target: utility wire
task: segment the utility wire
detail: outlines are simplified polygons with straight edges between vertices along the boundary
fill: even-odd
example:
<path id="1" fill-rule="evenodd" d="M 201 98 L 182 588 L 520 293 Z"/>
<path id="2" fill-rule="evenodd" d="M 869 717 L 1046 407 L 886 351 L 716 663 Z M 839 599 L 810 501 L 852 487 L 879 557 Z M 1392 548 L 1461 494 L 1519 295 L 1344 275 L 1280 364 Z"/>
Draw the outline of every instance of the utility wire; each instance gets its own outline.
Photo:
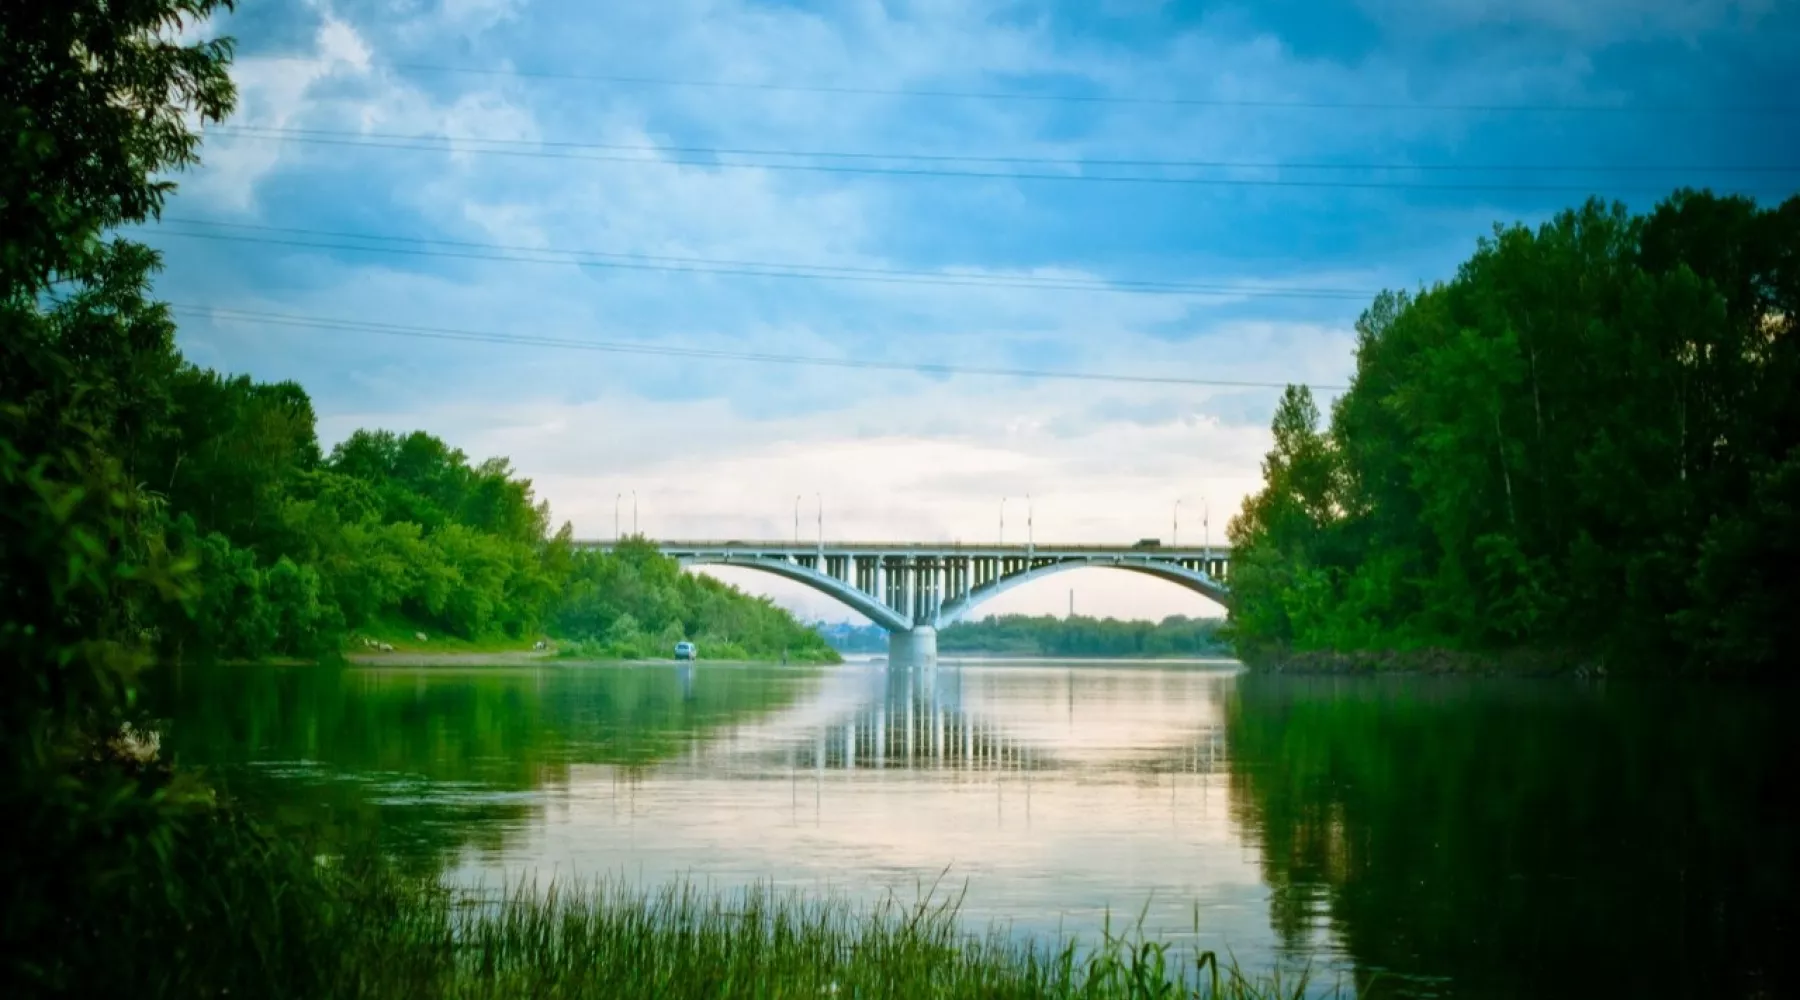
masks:
<path id="1" fill-rule="evenodd" d="M 554 348 L 597 352 L 728 361 L 903 372 L 930 375 L 958 375 L 1227 388 L 1284 389 L 1287 383 L 1008 368 L 855 359 L 754 352 L 743 352 L 518 335 L 245 310 L 194 304 L 170 304 L 171 312 L 216 320 L 340 332 L 369 333 L 421 339 Z M 1348 387 L 1337 385 L 1311 385 L 1320 391 L 1341 391 Z"/>
<path id="2" fill-rule="evenodd" d="M 267 135 L 209 130 L 241 140 L 287 142 L 340 147 L 552 159 L 667 167 L 682 166 L 729 170 L 761 170 L 837 174 L 1080 183 L 1111 183 L 1183 186 L 1535 193 L 1596 193 L 1595 184 L 1505 183 L 1446 183 L 1132 175 L 1113 175 L 860 166 L 840 164 L 748 163 L 693 159 L 662 159 L 535 148 L 475 148 L 451 146 L 440 140 L 394 141 L 369 141 L 294 134 Z M 1668 194 L 1668 187 L 1606 187 L 1610 193 Z"/>
<path id="3" fill-rule="evenodd" d="M 209 126 L 208 133 L 258 138 L 281 136 L 430 143 L 474 143 L 505 148 L 562 149 L 662 155 L 727 156 L 903 161 L 931 163 L 1020 165 L 1079 169 L 1089 167 L 1191 169 L 1533 173 L 1608 173 L 1631 174 L 1684 173 L 1800 174 L 1800 165 L 1511 164 L 1386 163 L 1354 163 L 1061 157 L 806 150 L 583 142 L 497 138 L 468 135 L 439 135 L 232 124 Z"/>
<path id="4" fill-rule="evenodd" d="M 298 248 L 538 264 L 590 266 L 612 269 L 893 284 L 1143 294 L 1302 299 L 1369 300 L 1379 293 L 1373 290 L 1189 284 L 1177 282 L 1122 281 L 946 274 L 941 272 L 629 254 L 458 241 L 167 218 L 163 222 L 305 237 L 301 239 L 173 229 L 164 226 L 143 230 L 148 234 L 214 241 L 248 243 Z M 367 240 L 417 244 L 421 246 L 376 246 L 323 240 Z"/>
<path id="5" fill-rule="evenodd" d="M 504 69 L 419 63 L 389 63 L 371 68 L 411 72 L 646 86 L 837 95 L 1076 104 L 1398 112 L 1458 112 L 1567 114 L 1792 115 L 1800 113 L 1800 105 L 1671 105 L 1419 102 L 1189 97 L 1158 97 L 1137 95 L 1049 94 L 1020 92 L 890 88 L 688 79 L 666 77 L 579 73 L 508 68 Z M 327 66 L 338 65 L 335 61 L 307 57 L 246 55 L 250 58 Z"/>

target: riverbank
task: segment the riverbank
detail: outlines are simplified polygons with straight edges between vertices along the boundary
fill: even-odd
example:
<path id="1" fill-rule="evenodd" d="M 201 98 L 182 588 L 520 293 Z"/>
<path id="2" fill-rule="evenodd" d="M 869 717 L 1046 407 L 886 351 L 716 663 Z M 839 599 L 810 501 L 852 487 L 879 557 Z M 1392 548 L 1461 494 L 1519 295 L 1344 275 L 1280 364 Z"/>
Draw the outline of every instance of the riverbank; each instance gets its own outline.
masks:
<path id="1" fill-rule="evenodd" d="M 1474 652 L 1431 647 L 1405 650 L 1264 650 L 1240 655 L 1240 659 L 1249 670 L 1266 673 L 1309 675 L 1449 675 L 1479 677 L 1547 677 L 1600 678 L 1607 676 L 1605 663 L 1597 658 L 1564 651 L 1525 649 Z"/>
<path id="2" fill-rule="evenodd" d="M 939 662 L 945 664 L 980 666 L 1005 666 L 1015 664 L 1038 666 L 1099 666 L 1119 668 L 1149 668 L 1192 667 L 1204 669 L 1237 669 L 1242 663 L 1229 654 L 1140 657 L 1079 656 L 1072 655 L 1056 656 L 1038 654 L 948 653 L 940 651 Z"/>
<path id="3" fill-rule="evenodd" d="M 939 642 L 938 653 L 939 658 L 957 658 L 961 660 L 1067 660 L 1084 664 L 1176 664 L 1204 660 L 1234 660 L 1230 649 L 1208 649 L 1194 653 L 1045 653 L 1039 649 L 948 649 Z"/>
<path id="4" fill-rule="evenodd" d="M 421 667 L 466 667 L 601 663 L 635 666 L 642 665 L 671 665 L 678 662 L 669 658 L 590 656 L 578 651 L 552 648 L 543 650 L 455 651 L 410 650 L 376 651 L 364 650 L 346 655 L 346 661 L 357 666 Z M 735 663 L 753 663 L 763 665 L 780 665 L 779 656 L 746 656 L 727 659 L 707 659 L 695 662 L 706 664 Z M 788 666 L 822 665 L 817 659 L 802 660 L 789 657 Z"/>
<path id="5" fill-rule="evenodd" d="M 958 919 L 959 896 L 929 887 L 910 905 L 893 897 L 871 907 L 757 886 L 735 891 L 703 889 L 682 881 L 647 891 L 616 883 L 515 885 L 493 895 L 450 889 L 429 878 L 407 877 L 367 857 L 354 863 L 340 858 L 286 874 L 304 881 L 287 909 L 224 910 L 210 949 L 238 940 L 284 940 L 270 969 L 252 948 L 196 983 L 190 972 L 143 955 L 149 995 L 180 995 L 186 986 L 208 986 L 216 996 L 254 985 L 263 973 L 304 970 L 269 995 L 324 995 L 378 999 L 427 996 L 490 1000 L 546 995 L 574 999 L 655 996 L 666 1000 L 775 997 L 946 998 L 1133 1000 L 1163 997 L 1269 1000 L 1309 995 L 1306 976 L 1253 975 L 1211 952 L 1183 953 L 1126 922 L 1109 926 L 1097 940 L 1020 940 L 1000 924 L 973 933 Z M 1342 987 L 1327 996 L 1351 997 Z M 102 980 L 120 973 L 99 969 Z"/>
<path id="6" fill-rule="evenodd" d="M 346 661 L 357 666 L 430 667 L 481 666 L 512 666 L 547 663 L 555 659 L 554 651 L 547 650 L 516 650 L 481 652 L 451 651 L 396 651 L 391 652 L 365 651 L 346 655 Z"/>

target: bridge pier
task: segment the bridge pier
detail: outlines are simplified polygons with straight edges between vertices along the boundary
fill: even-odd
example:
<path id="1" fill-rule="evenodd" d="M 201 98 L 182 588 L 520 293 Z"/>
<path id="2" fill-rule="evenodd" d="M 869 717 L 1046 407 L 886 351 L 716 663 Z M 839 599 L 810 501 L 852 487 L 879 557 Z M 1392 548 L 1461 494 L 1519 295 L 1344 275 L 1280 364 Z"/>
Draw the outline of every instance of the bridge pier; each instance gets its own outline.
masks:
<path id="1" fill-rule="evenodd" d="M 937 664 L 937 631 L 933 626 L 919 625 L 908 631 L 894 631 L 889 634 L 889 649 L 888 662 L 890 666 L 913 667 L 931 667 Z"/>

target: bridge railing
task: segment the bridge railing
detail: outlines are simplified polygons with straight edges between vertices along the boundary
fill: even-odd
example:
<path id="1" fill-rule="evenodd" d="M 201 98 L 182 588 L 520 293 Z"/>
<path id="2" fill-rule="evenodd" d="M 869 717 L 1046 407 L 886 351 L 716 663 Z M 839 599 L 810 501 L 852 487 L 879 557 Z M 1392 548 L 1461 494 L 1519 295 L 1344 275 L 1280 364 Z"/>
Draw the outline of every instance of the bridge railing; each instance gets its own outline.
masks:
<path id="1" fill-rule="evenodd" d="M 988 552 L 1085 555 L 1100 554 L 1164 555 L 1185 557 L 1209 554 L 1215 557 L 1229 557 L 1231 550 L 1228 544 L 1209 545 L 1067 544 L 1026 544 L 1022 543 L 854 541 L 800 542 L 729 539 L 709 540 L 670 539 L 645 539 L 661 549 L 723 551 L 727 550 L 760 551 L 806 554 L 817 552 L 821 547 L 835 554 L 923 553 L 946 552 L 977 554 Z M 606 548 L 619 544 L 613 540 L 578 539 L 574 543 L 577 547 Z"/>

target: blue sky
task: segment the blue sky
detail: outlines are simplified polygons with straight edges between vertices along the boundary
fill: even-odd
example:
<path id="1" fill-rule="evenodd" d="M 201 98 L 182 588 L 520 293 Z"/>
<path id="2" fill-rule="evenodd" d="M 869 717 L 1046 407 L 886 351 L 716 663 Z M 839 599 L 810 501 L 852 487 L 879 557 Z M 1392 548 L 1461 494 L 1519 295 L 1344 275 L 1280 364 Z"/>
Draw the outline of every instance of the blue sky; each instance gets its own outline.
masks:
<path id="1" fill-rule="evenodd" d="M 1800 105 L 1800 6 L 1768 0 L 1379 0 L 1218 4 L 1101 0 L 1082 3 L 423 0 L 247 2 L 237 14 L 199 30 L 237 37 L 241 110 L 208 144 L 152 241 L 167 252 L 159 293 L 180 305 L 506 334 L 774 354 L 1332 385 L 1351 372 L 1351 325 L 1370 291 L 1446 278 L 1494 222 L 1535 222 L 1591 193 L 1646 207 L 1678 183 L 1784 197 L 1800 173 L 1728 173 L 1691 168 L 1800 165 L 1800 116 L 1743 113 L 1745 106 Z M 1001 496 L 1033 496 L 1035 537 L 1046 542 L 1167 537 L 1178 498 L 1188 539 L 1206 506 L 1212 538 L 1258 477 L 1273 391 L 912 374 L 572 351 L 297 328 L 184 312 L 182 346 L 197 363 L 303 383 L 315 398 L 327 444 L 361 425 L 433 431 L 478 457 L 504 453 L 584 536 L 610 535 L 618 494 L 637 490 L 641 528 L 660 537 L 789 535 L 795 496 L 823 499 L 828 536 L 920 540 L 993 538 Z M 977 284 L 814 281 L 577 265 L 354 251 L 344 245 L 406 247 L 392 238 L 475 244 L 434 249 L 491 258 L 509 247 L 926 272 Z M 1103 574 L 1017 590 L 1000 610 L 1062 610 L 1072 580 L 1085 611 L 1150 616 L 1208 610 L 1196 597 Z M 919 175 L 767 169 L 695 148 L 1036 159 L 1015 166 L 895 159 L 758 159 L 925 170 Z M 1139 183 L 945 176 L 947 170 L 1104 175 L 1096 159 L 1281 165 L 1129 170 L 1237 183 Z M 1355 296 L 1116 294 L 1133 281 L 1286 292 L 1349 291 Z M 804 593 L 737 577 L 810 614 L 844 615 Z M 389 237 L 361 242 L 245 226 Z M 1410 184 L 1416 187 L 1303 186 L 1299 181 Z M 443 137 L 423 151 L 384 136 Z M 1076 279 L 1088 290 L 1015 287 Z M 1023 528 L 1022 498 L 1013 500 L 1008 533 Z"/>

